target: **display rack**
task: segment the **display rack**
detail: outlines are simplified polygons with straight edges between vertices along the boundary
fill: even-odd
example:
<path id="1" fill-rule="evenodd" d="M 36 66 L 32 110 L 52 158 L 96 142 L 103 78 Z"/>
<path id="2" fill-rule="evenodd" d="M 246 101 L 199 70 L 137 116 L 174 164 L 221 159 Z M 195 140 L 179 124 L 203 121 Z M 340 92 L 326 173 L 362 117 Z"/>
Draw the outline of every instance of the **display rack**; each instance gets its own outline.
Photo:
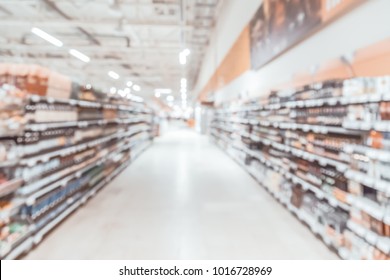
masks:
<path id="1" fill-rule="evenodd" d="M 287 91 L 272 92 L 267 98 L 251 101 L 245 104 L 229 104 L 216 110 L 214 118 L 211 124 L 210 133 L 214 142 L 231 156 L 269 192 L 290 211 L 305 224 L 343 259 L 390 259 L 390 93 L 390 76 L 327 81 Z"/>
<path id="2" fill-rule="evenodd" d="M 41 241 L 46 234 L 95 194 L 115 177 L 144 150 L 150 145 L 155 134 L 154 112 L 144 103 L 116 96 L 107 96 L 103 99 L 89 100 L 68 99 L 34 95 L 13 86 L 3 84 L 0 88 L 0 111 L 0 225 L 1 229 L 0 248 L 0 259 L 14 259 L 27 252 Z"/>

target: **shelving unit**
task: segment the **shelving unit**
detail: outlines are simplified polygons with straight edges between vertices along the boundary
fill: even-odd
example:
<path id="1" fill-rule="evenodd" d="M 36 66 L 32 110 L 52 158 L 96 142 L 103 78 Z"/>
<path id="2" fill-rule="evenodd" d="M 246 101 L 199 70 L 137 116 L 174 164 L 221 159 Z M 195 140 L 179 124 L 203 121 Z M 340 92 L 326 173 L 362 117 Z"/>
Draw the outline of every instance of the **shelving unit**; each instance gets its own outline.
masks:
<path id="1" fill-rule="evenodd" d="M 343 259 L 390 259 L 390 178 L 388 174 L 390 169 L 390 101 L 390 77 L 377 77 L 375 78 L 356 78 L 348 80 L 336 80 L 305 86 L 294 90 L 274 92 L 266 99 L 254 100 L 242 105 L 228 105 L 216 110 L 210 132 L 214 142 L 231 156 L 268 191 L 281 203 L 304 223 Z"/>
<path id="2" fill-rule="evenodd" d="M 63 99 L 29 94 L 8 85 L 0 87 L 1 95 L 8 97 L 0 102 L 0 108 L 3 113 L 0 117 L 0 224 L 1 228 L 0 251 L 0 259 L 15 259 L 42 241 L 45 235 L 119 174 L 141 153 L 151 144 L 155 134 L 154 112 L 146 104 L 112 96 L 99 100 Z"/>

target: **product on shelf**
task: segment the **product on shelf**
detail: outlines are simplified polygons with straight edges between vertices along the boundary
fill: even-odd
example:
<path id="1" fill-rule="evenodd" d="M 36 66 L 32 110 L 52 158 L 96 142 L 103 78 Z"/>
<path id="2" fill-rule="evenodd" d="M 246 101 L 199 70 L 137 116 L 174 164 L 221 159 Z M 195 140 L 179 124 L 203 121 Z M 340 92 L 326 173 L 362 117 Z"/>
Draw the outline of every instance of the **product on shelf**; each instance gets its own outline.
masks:
<path id="1" fill-rule="evenodd" d="M 4 259 L 17 257 L 31 248 L 34 240 L 39 240 L 52 228 L 117 175 L 149 145 L 154 136 L 152 132 L 155 127 L 153 113 L 144 103 L 132 101 L 118 96 L 104 94 L 91 88 L 87 89 L 70 82 L 68 78 L 40 67 L 0 64 L 0 149 L 0 257 Z"/>
<path id="2" fill-rule="evenodd" d="M 251 101 L 242 105 L 232 104 L 216 110 L 214 118 L 211 122 L 211 135 L 216 143 L 231 155 L 273 195 L 300 219 L 304 222 L 329 245 L 336 249 L 343 258 L 358 259 L 390 259 L 390 128 L 389 115 L 390 77 L 364 77 L 345 80 L 332 80 L 305 86 L 292 90 L 274 91 L 267 98 Z"/>

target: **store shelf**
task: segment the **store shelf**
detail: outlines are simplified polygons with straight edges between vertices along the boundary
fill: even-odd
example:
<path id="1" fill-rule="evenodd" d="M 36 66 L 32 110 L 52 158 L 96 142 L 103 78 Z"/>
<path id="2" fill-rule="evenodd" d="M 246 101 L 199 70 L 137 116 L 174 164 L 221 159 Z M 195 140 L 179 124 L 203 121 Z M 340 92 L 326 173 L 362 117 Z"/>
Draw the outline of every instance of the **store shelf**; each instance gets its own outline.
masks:
<path id="1" fill-rule="evenodd" d="M 317 198 L 321 200 L 326 199 L 331 207 L 339 207 L 347 211 L 351 210 L 349 205 L 340 201 L 339 201 L 330 194 L 325 193 L 324 191 L 293 174 L 287 170 L 285 170 L 282 166 L 278 166 L 273 164 L 268 160 L 263 157 L 260 153 L 250 150 L 244 147 L 240 147 L 236 145 L 235 147 L 240 148 L 244 152 L 250 156 L 255 158 L 264 164 L 271 169 L 275 170 L 275 171 L 280 173 L 287 179 L 293 182 L 293 183 L 297 183 L 301 184 L 304 190 L 309 190 L 315 194 Z M 229 144 L 227 141 L 225 139 L 224 141 Z"/>
<path id="2" fill-rule="evenodd" d="M 4 183 L 0 184 L 0 197 L 6 196 L 7 195 L 15 191 L 22 185 L 23 181 L 20 179 L 14 179 L 9 181 L 8 181 Z"/>
<path id="3" fill-rule="evenodd" d="M 325 234 L 325 227 L 319 223 L 309 214 L 304 211 L 297 208 L 290 203 L 286 198 L 279 194 L 275 192 L 266 184 L 264 184 L 263 179 L 259 177 L 256 171 L 252 168 L 248 167 L 242 162 L 240 160 L 236 155 L 228 154 L 246 171 L 265 189 L 278 201 L 282 204 L 302 222 L 307 225 L 312 232 L 316 235 L 320 237 L 325 244 L 333 250 L 337 249 L 329 237 Z"/>
<path id="4" fill-rule="evenodd" d="M 149 121 L 142 117 L 135 117 L 131 118 L 123 119 L 115 118 L 117 119 L 94 120 L 84 121 L 64 122 L 42 123 L 34 123 L 25 125 L 25 130 L 32 131 L 45 131 L 49 129 L 74 127 L 83 128 L 94 126 L 100 126 L 110 124 L 127 124 L 145 122 Z"/>
<path id="5" fill-rule="evenodd" d="M 377 121 L 373 122 L 357 121 L 353 120 L 355 121 L 344 121 L 342 125 L 344 128 L 348 129 L 361 130 L 365 131 L 374 130 L 384 132 L 390 132 L 390 121 Z"/>
<path id="6" fill-rule="evenodd" d="M 366 198 L 362 197 L 349 196 L 348 199 L 349 204 L 353 207 L 362 210 L 370 215 L 376 219 L 380 221 L 383 221 L 385 224 L 390 225 L 390 210 L 385 207 L 386 206 L 381 206 L 374 202 Z"/>
<path id="7" fill-rule="evenodd" d="M 1 257 L 3 259 L 14 259 L 29 250 L 35 245 L 39 244 L 46 234 L 49 232 L 60 223 L 67 217 L 83 204 L 85 203 L 92 197 L 102 188 L 114 179 L 118 175 L 133 161 L 148 147 L 149 147 L 152 141 L 137 141 L 139 142 L 132 146 L 138 146 L 134 156 L 124 163 L 120 165 L 120 167 L 116 169 L 107 177 L 98 183 L 83 195 L 81 197 L 68 199 L 63 205 L 66 205 L 66 209 L 62 211 L 57 215 L 54 213 L 52 213 L 53 219 L 42 228 L 38 231 L 34 233 L 34 226 L 31 227 L 29 237 L 19 245 Z"/>
<path id="8" fill-rule="evenodd" d="M 377 160 L 385 162 L 390 162 L 390 151 L 383 150 L 377 149 L 372 148 L 360 145 L 347 145 L 344 147 L 344 151 L 349 154 L 356 153 L 358 153 L 366 156 L 370 158 L 370 159 Z"/>
<path id="9" fill-rule="evenodd" d="M 146 113 L 150 113 L 153 112 L 149 109 L 140 109 L 133 106 L 119 105 L 117 105 L 105 102 L 70 99 L 65 99 L 48 97 L 36 95 L 30 95 L 29 100 L 36 102 L 56 103 L 65 104 L 87 108 L 101 108 L 126 111 L 135 112 Z"/>
<path id="10" fill-rule="evenodd" d="M 358 104 L 377 103 L 381 101 L 385 101 L 390 99 L 389 93 L 385 92 L 385 93 L 378 92 L 376 93 L 372 93 L 359 95 L 343 96 L 339 96 L 335 97 L 314 99 L 302 100 L 296 100 L 271 104 L 257 105 L 246 106 L 233 108 L 229 109 L 220 109 L 219 112 L 230 113 L 244 112 L 260 110 L 277 110 L 283 108 L 308 108 L 325 106 L 346 105 Z"/>
<path id="11" fill-rule="evenodd" d="M 263 143 L 264 145 L 271 146 L 279 150 L 283 151 L 288 152 L 298 157 L 311 161 L 316 161 L 322 166 L 330 165 L 336 167 L 340 172 L 344 172 L 348 167 L 347 165 L 341 162 L 322 156 L 304 151 L 290 146 L 275 142 L 266 138 L 262 139 L 255 135 L 250 135 L 250 138 L 254 141 Z"/>
<path id="12" fill-rule="evenodd" d="M 62 157 L 88 149 L 102 144 L 116 138 L 118 139 L 120 138 L 129 137 L 138 133 L 149 130 L 149 128 L 139 128 L 137 129 L 132 129 L 128 131 L 122 132 L 118 132 L 108 136 L 96 139 L 90 140 L 90 141 L 68 147 L 51 152 L 42 154 L 32 157 L 22 159 L 17 163 L 20 165 L 34 166 L 39 162 L 46 162 L 50 159 L 58 156 Z"/>
<path id="13" fill-rule="evenodd" d="M 330 133 L 347 134 L 360 134 L 357 132 L 352 130 L 357 130 L 351 127 L 349 130 L 348 127 L 329 126 L 321 125 L 304 124 L 285 122 L 278 122 L 264 121 L 253 119 L 247 119 L 243 118 L 231 119 L 215 118 L 219 120 L 226 122 L 246 124 L 257 125 L 264 127 L 271 127 L 289 130 L 300 130 L 306 132 L 312 131 L 312 132 L 324 134 Z"/>
<path id="14" fill-rule="evenodd" d="M 345 176 L 349 179 L 365 185 L 372 188 L 382 192 L 388 196 L 389 198 L 390 196 L 390 183 L 386 183 L 388 182 L 382 180 L 376 179 L 369 175 L 355 170 L 349 170 L 345 172 Z"/>
<path id="15" fill-rule="evenodd" d="M 360 225 L 351 221 L 348 221 L 347 225 L 350 230 L 351 230 L 366 241 L 371 245 L 377 248 L 386 254 L 390 254 L 390 238 L 388 237 L 379 236 L 379 235 L 375 233 L 368 229 L 367 229 Z"/>

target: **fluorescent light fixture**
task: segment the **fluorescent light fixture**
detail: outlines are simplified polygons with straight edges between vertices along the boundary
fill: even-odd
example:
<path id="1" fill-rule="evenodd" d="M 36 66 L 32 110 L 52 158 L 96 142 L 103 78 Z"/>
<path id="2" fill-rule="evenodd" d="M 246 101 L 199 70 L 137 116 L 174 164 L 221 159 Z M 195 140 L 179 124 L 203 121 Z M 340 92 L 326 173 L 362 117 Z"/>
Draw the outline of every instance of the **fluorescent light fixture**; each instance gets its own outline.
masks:
<path id="1" fill-rule="evenodd" d="M 61 41 L 54 37 L 42 30 L 38 28 L 34 27 L 31 30 L 31 32 L 41 38 L 58 47 L 62 47 L 63 45 L 63 43 Z"/>
<path id="2" fill-rule="evenodd" d="M 141 90 L 141 87 L 138 85 L 134 84 L 132 88 L 134 89 L 132 90 L 139 91 Z"/>
<path id="3" fill-rule="evenodd" d="M 166 94 L 171 94 L 172 92 L 172 90 L 168 88 L 157 88 L 159 89 L 155 89 L 155 93 Z"/>
<path id="4" fill-rule="evenodd" d="M 186 60 L 187 60 L 185 55 L 181 52 L 180 54 L 179 52 L 179 62 L 181 65 L 185 65 L 186 64 Z"/>
<path id="5" fill-rule="evenodd" d="M 74 49 L 70 49 L 69 52 L 71 55 L 86 63 L 88 63 L 90 60 L 90 58 L 84 54 Z"/>
<path id="6" fill-rule="evenodd" d="M 109 71 L 108 74 L 110 77 L 116 80 L 120 78 L 119 74 L 117 74 L 117 73 L 113 71 Z"/>
<path id="7" fill-rule="evenodd" d="M 156 92 L 155 95 L 155 97 L 159 98 L 161 96 L 160 92 Z"/>
<path id="8" fill-rule="evenodd" d="M 128 81 L 126 85 L 129 87 L 130 87 L 134 84 L 133 83 L 132 81 Z"/>
<path id="9" fill-rule="evenodd" d="M 115 87 L 111 87 L 110 89 L 110 93 L 113 94 L 115 94 L 117 90 Z"/>
<path id="10" fill-rule="evenodd" d="M 187 90 L 184 88 L 183 88 L 179 91 L 183 94 L 187 93 Z"/>
<path id="11" fill-rule="evenodd" d="M 179 62 L 181 65 L 185 65 L 187 61 L 187 56 L 192 52 L 187 48 L 185 49 L 179 53 Z"/>
<path id="12" fill-rule="evenodd" d="M 166 100 L 167 98 L 167 101 L 171 102 L 174 101 L 174 97 L 172 95 L 168 95 L 170 96 L 167 96 Z"/>

